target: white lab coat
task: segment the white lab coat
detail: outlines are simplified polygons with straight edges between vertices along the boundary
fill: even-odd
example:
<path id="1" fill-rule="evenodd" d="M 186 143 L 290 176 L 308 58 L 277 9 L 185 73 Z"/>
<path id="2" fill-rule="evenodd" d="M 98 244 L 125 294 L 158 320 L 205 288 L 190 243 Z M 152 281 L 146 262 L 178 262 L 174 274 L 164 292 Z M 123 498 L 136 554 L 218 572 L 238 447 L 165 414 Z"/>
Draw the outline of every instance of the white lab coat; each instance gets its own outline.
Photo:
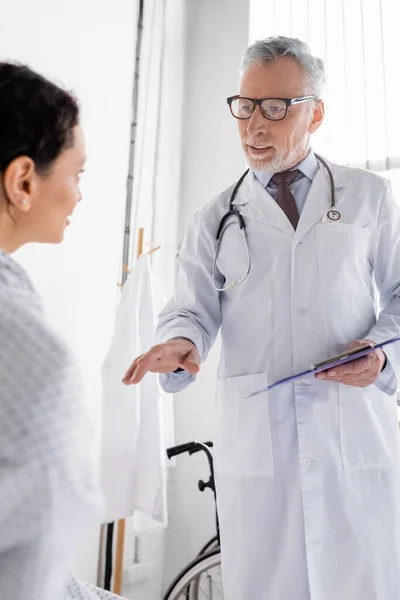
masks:
<path id="1" fill-rule="evenodd" d="M 134 527 L 137 532 L 166 525 L 167 518 L 166 497 L 166 479 L 165 426 L 171 421 L 172 403 L 162 392 L 155 375 L 148 375 L 139 385 L 126 387 L 121 381 L 125 369 L 133 357 L 144 353 L 154 342 L 154 331 L 158 313 L 164 301 L 153 275 L 148 254 L 140 257 L 125 284 L 118 311 L 113 339 L 102 369 L 103 381 L 102 437 L 101 444 L 100 479 L 106 502 L 106 522 L 134 516 Z"/>
<path id="2" fill-rule="evenodd" d="M 332 164 L 337 206 L 343 217 L 337 223 L 326 222 L 326 214 L 330 204 L 329 178 L 321 165 L 309 192 L 296 233 L 275 201 L 250 173 L 239 190 L 235 204 L 245 219 L 251 256 L 251 272 L 246 282 L 220 294 L 212 288 L 211 275 L 216 230 L 223 214 L 227 211 L 232 187 L 197 212 L 190 225 L 180 256 L 180 274 L 176 294 L 161 314 L 157 337 L 160 342 L 178 335 L 194 340 L 204 361 L 221 325 L 222 349 L 217 388 L 215 462 L 221 533 L 225 593 L 227 600 L 400 600 L 400 530 L 399 439 L 395 396 L 380 391 L 376 384 L 363 389 L 307 378 L 246 400 L 248 394 L 344 349 L 350 340 L 366 338 L 378 342 L 400 334 L 400 210 L 393 198 L 388 182 L 373 173 Z M 235 224 L 225 232 L 218 263 L 220 282 L 240 279 L 246 269 L 246 256 Z M 194 378 L 185 373 L 160 376 L 166 391 L 179 391 Z M 386 350 L 394 374 L 391 394 L 395 392 L 399 370 L 399 344 Z M 377 319 L 376 287 L 380 293 L 381 314 Z"/>

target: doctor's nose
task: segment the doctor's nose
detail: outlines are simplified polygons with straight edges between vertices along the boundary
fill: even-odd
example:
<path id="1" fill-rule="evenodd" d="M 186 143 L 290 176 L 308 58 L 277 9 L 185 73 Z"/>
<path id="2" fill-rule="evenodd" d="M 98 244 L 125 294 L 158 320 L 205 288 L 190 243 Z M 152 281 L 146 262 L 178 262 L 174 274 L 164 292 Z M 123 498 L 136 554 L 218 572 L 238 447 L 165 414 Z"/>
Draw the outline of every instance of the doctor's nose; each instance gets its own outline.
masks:
<path id="1" fill-rule="evenodd" d="M 247 132 L 250 137 L 254 137 L 258 135 L 263 135 L 267 134 L 269 127 L 268 120 L 262 115 L 261 111 L 260 106 L 256 106 L 256 107 L 251 117 L 247 121 Z"/>

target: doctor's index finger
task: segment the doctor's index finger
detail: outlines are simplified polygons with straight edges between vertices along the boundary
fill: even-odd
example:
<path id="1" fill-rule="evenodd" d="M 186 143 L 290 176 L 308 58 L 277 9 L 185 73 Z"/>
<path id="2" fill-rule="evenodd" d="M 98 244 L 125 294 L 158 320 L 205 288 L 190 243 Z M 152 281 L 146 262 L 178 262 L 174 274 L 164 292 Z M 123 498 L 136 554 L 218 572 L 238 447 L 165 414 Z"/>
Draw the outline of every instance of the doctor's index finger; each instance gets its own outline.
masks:
<path id="1" fill-rule="evenodd" d="M 133 369 L 129 383 L 131 384 L 135 384 L 139 383 L 148 372 L 152 370 L 152 366 L 158 359 L 154 357 L 155 352 L 152 352 L 153 349 L 148 352 L 142 355 L 135 360 L 133 365 L 134 369 Z"/>
<path id="2" fill-rule="evenodd" d="M 132 379 L 136 380 L 136 376 L 134 379 L 134 375 L 137 374 L 138 366 L 139 362 L 147 355 L 145 354 L 141 354 L 143 355 L 138 356 L 132 363 L 129 368 L 126 372 L 122 380 L 122 382 L 128 385 L 135 382 L 137 382 Z"/>
<path id="3" fill-rule="evenodd" d="M 158 372 L 163 372 L 163 370 L 158 371 L 158 366 L 162 369 L 165 364 L 171 362 L 171 359 L 176 352 L 171 351 L 167 344 L 159 344 L 154 346 L 147 352 L 141 356 L 136 361 L 136 376 L 139 372 L 142 377 L 149 371 Z"/>
<path id="4" fill-rule="evenodd" d="M 128 383 L 134 372 L 136 368 L 136 358 L 129 367 L 123 377 L 122 380 L 123 383 Z"/>
<path id="5" fill-rule="evenodd" d="M 155 361 L 160 359 L 161 355 L 160 351 L 159 351 L 154 347 L 147 352 L 139 357 L 135 361 L 135 370 L 147 370 Z"/>

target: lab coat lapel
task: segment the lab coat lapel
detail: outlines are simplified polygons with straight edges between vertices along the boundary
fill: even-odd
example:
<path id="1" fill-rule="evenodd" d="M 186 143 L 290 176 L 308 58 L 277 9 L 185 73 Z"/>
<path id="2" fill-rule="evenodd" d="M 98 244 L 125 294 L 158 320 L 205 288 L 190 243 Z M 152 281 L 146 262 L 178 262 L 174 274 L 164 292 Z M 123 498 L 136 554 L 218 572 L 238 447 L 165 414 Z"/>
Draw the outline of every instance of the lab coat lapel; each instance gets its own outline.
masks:
<path id="1" fill-rule="evenodd" d="M 256 180 L 251 170 L 240 187 L 234 202 L 234 207 L 240 211 L 244 218 L 249 218 L 266 223 L 271 226 L 281 230 L 293 237 L 294 233 L 293 227 L 284 213 L 277 203 L 264 187 Z"/>
<path id="2" fill-rule="evenodd" d="M 323 166 L 319 163 L 319 169 L 314 179 L 307 197 L 294 237 L 294 243 L 301 239 L 318 221 L 325 217 L 331 206 L 331 196 L 329 175 Z M 344 188 L 351 184 L 344 172 L 339 165 L 332 164 L 327 161 L 331 169 L 334 181 L 336 206 L 339 207 L 344 195 Z"/>

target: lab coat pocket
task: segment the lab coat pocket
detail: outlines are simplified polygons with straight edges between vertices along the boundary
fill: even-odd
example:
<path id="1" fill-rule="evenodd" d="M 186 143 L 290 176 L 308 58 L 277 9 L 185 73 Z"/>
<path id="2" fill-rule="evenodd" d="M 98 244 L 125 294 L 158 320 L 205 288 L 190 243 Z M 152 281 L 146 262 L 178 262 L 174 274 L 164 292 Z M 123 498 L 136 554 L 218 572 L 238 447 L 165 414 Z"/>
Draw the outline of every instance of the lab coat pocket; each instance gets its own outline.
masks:
<path id="1" fill-rule="evenodd" d="M 215 446 L 215 469 L 217 473 L 239 477 L 262 477 L 274 475 L 273 457 L 268 396 L 268 392 L 264 392 L 250 398 L 248 397 L 252 392 L 257 391 L 267 386 L 267 373 L 262 373 L 219 379 L 217 386 L 217 415 Z"/>
<path id="2" fill-rule="evenodd" d="M 383 469 L 396 467 L 399 463 L 400 437 L 399 433 L 396 402 L 392 396 L 386 395 L 373 385 L 366 388 L 360 388 L 339 384 L 340 438 L 343 468 L 347 470 Z"/>
<path id="3" fill-rule="evenodd" d="M 372 269 L 370 261 L 370 246 L 371 232 L 365 227 L 344 223 L 318 223 L 316 227 L 316 240 L 318 263 L 318 269 L 320 285 L 322 291 L 361 296 L 371 296 L 372 284 Z"/>

